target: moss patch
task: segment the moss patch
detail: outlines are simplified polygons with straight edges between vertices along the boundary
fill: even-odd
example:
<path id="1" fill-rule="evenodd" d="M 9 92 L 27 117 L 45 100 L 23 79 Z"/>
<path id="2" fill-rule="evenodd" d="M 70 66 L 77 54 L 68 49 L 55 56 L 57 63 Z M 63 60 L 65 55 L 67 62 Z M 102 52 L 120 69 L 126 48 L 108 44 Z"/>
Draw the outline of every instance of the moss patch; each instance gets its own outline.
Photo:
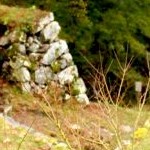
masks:
<path id="1" fill-rule="evenodd" d="M 12 29 L 16 28 L 26 31 L 30 30 L 32 31 L 36 25 L 36 24 L 39 20 L 41 18 L 47 15 L 48 13 L 49 12 L 39 10 L 35 8 L 32 7 L 27 9 L 28 8 L 11 7 L 3 5 L 0 5 L 0 23 L 8 26 L 8 29 L 9 27 L 11 31 Z"/>

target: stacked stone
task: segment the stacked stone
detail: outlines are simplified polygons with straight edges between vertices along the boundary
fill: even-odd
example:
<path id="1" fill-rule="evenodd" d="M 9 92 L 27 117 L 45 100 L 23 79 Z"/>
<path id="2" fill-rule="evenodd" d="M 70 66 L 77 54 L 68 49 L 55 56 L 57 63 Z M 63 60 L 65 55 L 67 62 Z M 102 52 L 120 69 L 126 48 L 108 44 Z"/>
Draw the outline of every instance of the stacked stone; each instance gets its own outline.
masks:
<path id="1" fill-rule="evenodd" d="M 21 83 L 23 92 L 29 92 L 35 90 L 35 85 L 41 88 L 44 88 L 52 81 L 59 83 L 61 87 L 70 85 L 71 89 L 71 94 L 80 102 L 84 102 L 87 104 L 90 102 L 86 94 L 86 87 L 82 78 L 79 77 L 77 66 L 74 64 L 72 56 L 69 52 L 68 46 L 65 40 L 59 39 L 58 35 L 61 29 L 61 28 L 58 22 L 54 21 L 54 17 L 53 13 L 48 13 L 50 14 L 43 18 L 37 23 L 37 26 L 33 32 L 31 33 L 20 32 L 18 35 L 17 31 L 10 32 L 7 36 L 3 36 L 0 40 L 0 47 L 4 47 L 9 44 L 8 52 L 14 52 L 13 57 L 10 59 L 9 64 L 12 69 L 12 77 L 16 80 Z M 2 66 L 6 66 L 5 64 L 9 62 L 5 62 Z M 71 96 L 67 95 L 66 99 Z"/>

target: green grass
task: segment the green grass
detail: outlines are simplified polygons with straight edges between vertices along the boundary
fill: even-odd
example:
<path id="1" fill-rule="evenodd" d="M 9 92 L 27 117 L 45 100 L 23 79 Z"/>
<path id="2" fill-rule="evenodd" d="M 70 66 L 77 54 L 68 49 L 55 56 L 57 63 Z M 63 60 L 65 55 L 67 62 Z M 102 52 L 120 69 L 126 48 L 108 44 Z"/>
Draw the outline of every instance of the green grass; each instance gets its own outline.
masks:
<path id="1" fill-rule="evenodd" d="M 29 8 L 10 7 L 5 5 L 1 5 L 0 3 L 0 23 L 8 26 L 12 29 L 14 28 L 18 28 L 22 30 L 32 29 L 30 30 L 34 29 L 34 28 L 36 24 L 39 20 L 39 19 L 48 14 L 48 12 L 44 11 L 42 11 L 33 7 Z"/>
<path id="2" fill-rule="evenodd" d="M 45 136 L 40 136 L 42 137 L 37 136 L 37 138 L 34 134 L 28 133 L 28 130 L 22 127 L 14 127 L 8 124 L 8 123 L 4 118 L 0 118 L 0 148 L 2 149 L 6 149 L 11 150 L 9 149 L 18 150 L 18 149 L 23 150 L 29 149 L 36 150 L 41 149 L 45 147 L 45 148 L 54 143 L 58 141 L 56 139 Z"/>
<path id="3" fill-rule="evenodd" d="M 47 135 L 51 141 L 50 143 L 57 143 L 58 140 L 66 142 L 65 140 L 67 139 L 72 147 L 78 150 L 87 150 L 88 148 L 92 148 L 95 150 L 105 150 L 105 148 L 100 144 L 101 140 L 99 138 L 99 128 L 103 127 L 115 134 L 114 126 L 111 124 L 113 121 L 117 128 L 116 130 L 120 136 L 119 138 L 122 140 L 133 140 L 133 133 L 124 133 L 120 132 L 120 125 L 128 125 L 133 128 L 135 127 L 135 123 L 139 114 L 138 106 L 130 107 L 131 108 L 118 106 L 117 113 L 115 106 L 109 104 L 109 114 L 107 109 L 106 111 L 104 103 L 91 103 L 91 105 L 86 107 L 83 105 L 78 104 L 72 100 L 72 101 L 65 103 L 57 102 L 52 96 L 46 95 L 47 100 L 50 104 L 51 108 L 47 105 L 42 97 L 34 96 L 27 94 L 22 94 L 16 87 L 12 87 L 8 86 L 7 89 L 13 105 L 13 109 L 12 116 L 16 117 L 16 115 L 20 117 L 18 120 L 26 122 L 30 126 L 35 117 L 37 118 L 35 123 L 32 125 L 35 127 L 40 126 L 43 133 Z M 3 149 L 5 148 L 7 142 L 8 150 L 10 150 L 9 147 L 14 147 L 13 150 L 17 150 L 17 147 L 23 138 L 27 131 L 21 128 L 14 128 L 6 125 L 7 131 L 5 134 L 4 120 L 0 120 L 0 148 Z M 20 149 L 22 150 L 26 149 L 35 150 L 42 148 L 48 145 L 45 141 L 49 140 L 38 139 L 34 136 L 32 134 L 28 133 L 23 142 Z M 150 135 L 149 133 L 146 137 L 140 138 L 134 140 L 134 144 L 133 149 L 131 148 L 132 144 L 128 147 L 124 148 L 124 150 L 149 150 L 150 139 Z M 145 128 L 145 122 L 150 119 L 149 105 L 143 107 L 143 109 L 140 115 L 135 131 L 139 128 Z M 117 135 L 114 135 L 111 141 L 102 144 L 106 145 L 108 150 L 114 150 L 117 146 Z M 75 131 L 70 129 L 70 125 L 76 124 L 81 127 L 81 132 Z M 48 117 L 39 105 L 40 104 L 49 115 L 49 120 Z M 27 118 L 20 118 L 24 115 L 21 115 L 22 112 L 29 116 Z M 55 150 L 59 150 L 58 144 L 55 144 Z M 53 119 L 52 111 L 57 119 L 57 121 Z M 60 125 L 60 130 L 57 125 L 58 121 Z M 51 138 L 52 133 L 55 138 Z M 62 137 L 62 134 L 64 134 L 66 138 Z M 5 139 L 9 139 L 8 143 Z M 149 128 L 146 127 L 149 132 Z"/>

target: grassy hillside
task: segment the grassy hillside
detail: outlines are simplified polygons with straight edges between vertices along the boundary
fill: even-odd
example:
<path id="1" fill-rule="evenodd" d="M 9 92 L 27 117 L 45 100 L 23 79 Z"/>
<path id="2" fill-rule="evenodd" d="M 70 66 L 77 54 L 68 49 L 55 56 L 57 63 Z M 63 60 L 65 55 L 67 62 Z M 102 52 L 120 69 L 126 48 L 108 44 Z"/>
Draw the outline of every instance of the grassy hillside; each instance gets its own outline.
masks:
<path id="1" fill-rule="evenodd" d="M 59 150 L 57 148 L 57 144 L 63 142 L 67 143 L 71 150 L 75 149 L 78 150 L 114 150 L 120 144 L 122 145 L 124 150 L 131 150 L 132 148 L 138 150 L 149 150 L 149 146 L 150 136 L 149 132 L 150 122 L 150 117 L 149 108 L 145 106 L 142 111 L 137 107 L 128 108 L 126 107 L 121 107 L 104 103 L 92 103 L 88 106 L 78 104 L 72 100 L 65 103 L 58 100 L 59 98 L 56 90 L 55 93 L 56 95 L 47 94 L 34 96 L 27 94 L 23 94 L 15 87 L 6 84 L 3 90 L 5 93 L 2 98 L 10 99 L 13 106 L 13 110 L 10 115 L 12 117 L 16 120 L 33 128 L 45 134 L 51 139 L 55 146 L 54 150 Z M 0 132 L 2 133 L 0 139 L 1 142 L 0 147 L 4 149 L 7 145 L 9 150 L 13 146 L 13 150 L 17 149 L 18 146 L 23 137 L 24 138 L 20 149 L 23 150 L 28 147 L 28 149 L 33 150 L 43 149 L 47 146 L 45 142 L 47 141 L 43 137 L 39 139 L 21 128 L 13 128 L 4 123 L 4 120 L 0 120 Z M 129 145 L 124 146 L 123 141 L 131 141 Z"/>

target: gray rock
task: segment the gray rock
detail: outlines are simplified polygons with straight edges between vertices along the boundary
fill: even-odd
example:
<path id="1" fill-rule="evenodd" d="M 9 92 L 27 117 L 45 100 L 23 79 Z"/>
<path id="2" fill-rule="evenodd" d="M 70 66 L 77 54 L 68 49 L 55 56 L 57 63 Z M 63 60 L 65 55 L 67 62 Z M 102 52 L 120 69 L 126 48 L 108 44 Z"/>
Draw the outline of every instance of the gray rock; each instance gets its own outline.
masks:
<path id="1" fill-rule="evenodd" d="M 24 44 L 19 44 L 18 47 L 19 52 L 22 54 L 26 54 L 26 48 Z"/>
<path id="2" fill-rule="evenodd" d="M 69 66 L 65 59 L 61 59 L 60 61 L 59 59 L 60 68 L 63 69 L 67 67 L 68 66 Z M 73 65 L 73 64 L 72 63 L 72 65 Z"/>
<path id="3" fill-rule="evenodd" d="M 33 53 L 37 52 L 38 51 L 40 46 L 38 45 L 40 44 L 34 43 L 33 43 L 29 46 L 28 51 L 29 51 Z"/>
<path id="4" fill-rule="evenodd" d="M 58 41 L 51 44 L 50 43 L 50 47 L 47 52 L 43 57 L 42 62 L 44 65 L 49 65 L 59 57 L 63 54 L 66 53 L 68 53 L 69 50 L 66 42 L 67 41 L 61 40 Z"/>
<path id="5" fill-rule="evenodd" d="M 57 37 L 61 29 L 60 24 L 59 26 L 58 22 L 54 21 L 55 22 L 52 22 L 45 27 L 42 31 L 41 33 L 44 40 L 45 41 L 51 41 L 51 42 L 55 40 Z"/>
<path id="6" fill-rule="evenodd" d="M 60 84 L 65 85 L 63 84 L 68 84 L 72 83 L 75 79 L 76 78 L 78 77 L 78 71 L 76 66 L 74 65 L 75 66 L 71 66 L 58 73 L 57 76 Z"/>
<path id="7" fill-rule="evenodd" d="M 55 74 L 53 76 L 53 81 L 58 82 L 58 76 L 59 75 Z M 61 85 L 60 85 L 61 87 L 63 86 Z"/>
<path id="8" fill-rule="evenodd" d="M 26 92 L 30 93 L 31 91 L 31 86 L 29 82 L 25 82 L 21 83 L 22 87 L 22 91 L 25 92 Z"/>
<path id="9" fill-rule="evenodd" d="M 67 67 L 68 66 L 70 66 L 74 64 L 73 62 L 72 55 L 69 53 L 65 53 L 67 54 L 62 55 L 59 61 L 60 62 L 60 66 L 62 70 L 63 69 Z"/>
<path id="10" fill-rule="evenodd" d="M 81 103 L 85 103 L 87 106 L 90 102 L 89 103 L 89 99 L 86 94 L 78 94 L 80 95 L 76 95 L 75 97 L 77 101 Z"/>
<path id="11" fill-rule="evenodd" d="M 29 72 L 27 68 L 26 67 L 22 67 L 20 70 L 20 74 L 21 72 L 20 77 L 20 81 L 24 82 L 32 80 L 31 79 L 31 77 Z"/>
<path id="12" fill-rule="evenodd" d="M 44 26 L 49 24 L 50 22 L 54 21 L 54 15 L 51 11 L 49 14 L 50 15 L 48 15 L 45 17 L 40 19 L 40 20 L 35 31 L 33 32 L 36 33 L 40 31 L 44 28 Z"/>
<path id="13" fill-rule="evenodd" d="M 28 37 L 27 42 L 31 45 L 33 42 L 33 37 L 29 36 L 31 37 Z"/>
<path id="14" fill-rule="evenodd" d="M 69 53 L 67 53 L 63 55 L 62 54 L 61 58 L 66 60 L 67 62 L 68 63 L 72 61 L 73 59 L 71 54 Z"/>
<path id="15" fill-rule="evenodd" d="M 44 67 L 42 66 L 36 70 L 35 73 L 35 82 L 39 84 L 39 85 L 43 85 L 49 82 L 52 78 L 52 72 L 50 68 L 51 67 Z"/>

